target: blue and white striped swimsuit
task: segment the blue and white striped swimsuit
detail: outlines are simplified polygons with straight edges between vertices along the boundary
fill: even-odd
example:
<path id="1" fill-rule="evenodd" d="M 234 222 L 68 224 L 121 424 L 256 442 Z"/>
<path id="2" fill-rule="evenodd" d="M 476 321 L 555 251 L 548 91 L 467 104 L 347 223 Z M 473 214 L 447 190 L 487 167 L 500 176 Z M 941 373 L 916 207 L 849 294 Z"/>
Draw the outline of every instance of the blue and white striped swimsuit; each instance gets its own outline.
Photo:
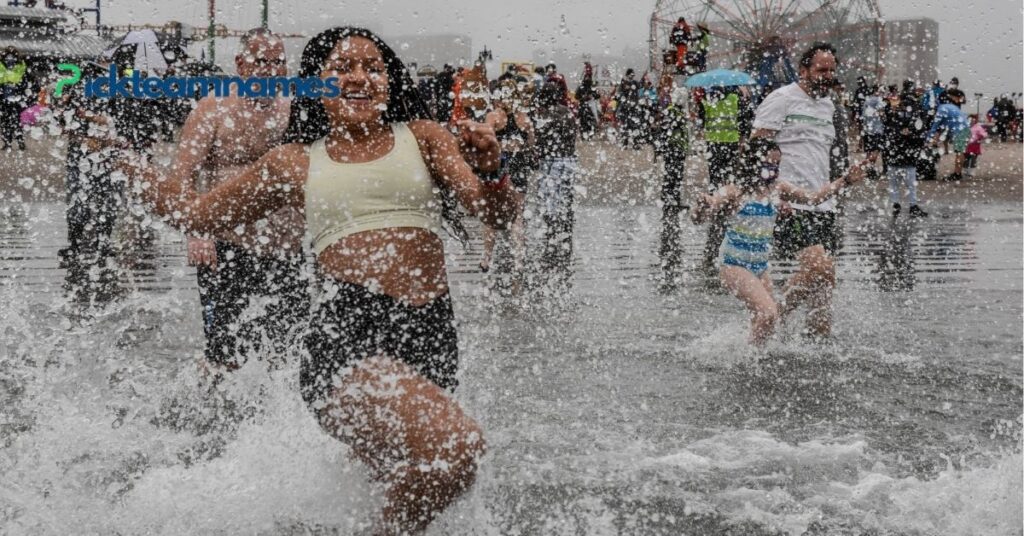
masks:
<path id="1" fill-rule="evenodd" d="M 747 269 L 757 276 L 761 276 L 769 267 L 769 260 L 772 252 L 775 221 L 777 212 L 771 199 L 763 201 L 747 200 L 729 222 L 720 251 L 722 266 L 735 266 Z"/>

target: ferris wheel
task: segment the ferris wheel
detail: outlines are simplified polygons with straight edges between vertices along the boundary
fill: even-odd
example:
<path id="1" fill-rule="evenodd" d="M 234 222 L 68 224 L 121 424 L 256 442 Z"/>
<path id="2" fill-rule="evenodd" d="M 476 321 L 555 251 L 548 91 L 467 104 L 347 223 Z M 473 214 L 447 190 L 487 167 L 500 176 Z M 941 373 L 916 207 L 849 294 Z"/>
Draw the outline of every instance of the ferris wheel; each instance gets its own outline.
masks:
<path id="1" fill-rule="evenodd" d="M 690 25 L 701 23 L 710 29 L 712 43 L 707 60 L 708 67 L 722 67 L 740 69 L 768 76 L 772 70 L 782 79 L 791 78 L 793 57 L 799 55 L 802 49 L 817 41 L 829 42 L 836 47 L 840 61 L 840 78 L 848 81 L 860 75 L 880 81 L 884 74 L 885 28 L 877 0 L 658 0 L 650 21 L 649 57 L 651 70 L 661 71 L 664 64 L 662 58 L 673 28 L 679 18 L 684 16 Z M 768 65 L 777 61 L 780 65 Z"/>

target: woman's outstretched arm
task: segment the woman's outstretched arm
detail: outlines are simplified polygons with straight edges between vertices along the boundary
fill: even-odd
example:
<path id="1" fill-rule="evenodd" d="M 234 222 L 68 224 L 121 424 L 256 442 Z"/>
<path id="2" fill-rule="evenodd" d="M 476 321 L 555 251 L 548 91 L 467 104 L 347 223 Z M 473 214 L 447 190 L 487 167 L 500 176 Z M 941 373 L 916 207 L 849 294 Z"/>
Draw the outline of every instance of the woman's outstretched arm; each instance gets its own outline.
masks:
<path id="1" fill-rule="evenodd" d="M 254 222 L 285 206 L 303 207 L 304 201 L 304 186 L 308 171 L 308 156 L 304 145 L 289 144 L 274 148 L 244 171 L 204 194 L 196 193 L 187 181 L 162 176 L 155 168 L 128 168 L 126 172 L 144 201 L 158 214 L 165 217 L 175 226 L 188 233 L 197 234 L 213 234 L 231 230 L 240 225 Z"/>
<path id="2" fill-rule="evenodd" d="M 417 121 L 409 124 L 419 143 L 422 154 L 435 179 L 452 190 L 461 204 L 484 223 L 495 229 L 503 229 L 510 225 L 514 217 L 515 203 L 514 191 L 503 179 L 501 183 L 486 182 L 480 179 L 461 152 L 457 139 L 439 124 L 429 121 Z M 475 156 L 475 167 L 484 171 L 497 171 L 500 158 L 500 145 L 491 126 L 479 123 L 460 125 L 463 143 Z"/>

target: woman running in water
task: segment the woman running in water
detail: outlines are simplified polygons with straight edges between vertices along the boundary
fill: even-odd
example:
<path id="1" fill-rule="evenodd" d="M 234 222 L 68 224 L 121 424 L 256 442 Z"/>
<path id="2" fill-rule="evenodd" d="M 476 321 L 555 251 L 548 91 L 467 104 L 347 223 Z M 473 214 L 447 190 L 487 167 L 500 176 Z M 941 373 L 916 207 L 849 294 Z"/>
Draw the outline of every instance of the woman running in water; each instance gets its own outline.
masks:
<path id="1" fill-rule="evenodd" d="M 781 305 L 775 301 L 769 270 L 776 216 L 783 202 L 792 202 L 817 205 L 863 179 L 865 162 L 854 166 L 846 176 L 827 185 L 817 192 L 808 192 L 784 182 L 777 181 L 781 151 L 774 141 L 759 138 L 751 141 L 749 161 L 747 168 L 749 175 L 737 186 L 728 183 L 713 194 L 706 194 L 700 197 L 691 215 L 695 223 L 701 223 L 719 213 L 731 214 L 720 251 L 720 276 L 724 287 L 745 303 L 751 312 L 751 343 L 762 347 L 774 331 L 778 319 L 798 306 L 807 297 L 798 295 L 797 289 L 788 289 L 784 294 L 785 299 Z"/>
<path id="2" fill-rule="evenodd" d="M 428 120 L 402 62 L 382 40 L 368 30 L 344 27 L 324 31 L 309 41 L 302 55 L 300 77 L 338 78 L 339 96 L 294 99 L 285 144 L 274 148 L 250 168 L 203 195 L 187 190 L 182 182 L 161 181 L 151 170 L 145 172 L 147 200 L 187 232 L 216 233 L 255 221 L 283 207 L 292 206 L 303 211 L 317 261 L 318 285 L 300 378 L 302 394 L 324 430 L 347 444 L 386 486 L 381 530 L 384 534 L 418 532 L 471 486 L 485 446 L 480 427 L 448 395 L 456 387 L 457 343 L 439 228 L 441 223 L 440 189 L 451 190 L 467 210 L 497 228 L 511 221 L 514 193 L 498 175 L 500 146 L 491 127 L 463 122 L 459 140 L 438 123 Z"/>

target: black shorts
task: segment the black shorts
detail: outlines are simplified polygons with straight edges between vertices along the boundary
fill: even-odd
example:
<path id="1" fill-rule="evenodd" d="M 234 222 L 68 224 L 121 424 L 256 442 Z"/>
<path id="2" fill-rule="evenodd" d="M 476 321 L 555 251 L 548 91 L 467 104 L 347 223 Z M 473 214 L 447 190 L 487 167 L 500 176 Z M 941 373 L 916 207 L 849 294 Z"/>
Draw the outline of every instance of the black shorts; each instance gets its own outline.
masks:
<path id="1" fill-rule="evenodd" d="M 885 136 L 881 134 L 865 134 L 863 138 L 863 150 L 866 152 L 871 152 L 882 151 L 884 148 L 885 140 Z"/>
<path id="2" fill-rule="evenodd" d="M 528 181 L 532 172 L 536 168 L 536 164 L 530 153 L 523 151 L 512 153 L 502 152 L 502 159 L 507 168 L 513 188 L 522 195 L 526 195 L 528 191 Z"/>
<path id="3" fill-rule="evenodd" d="M 972 169 L 977 167 L 977 165 L 979 154 L 965 154 L 964 167 Z"/>
<path id="4" fill-rule="evenodd" d="M 280 356 L 297 342 L 298 331 L 307 322 L 309 305 L 308 286 L 302 275 L 303 258 L 299 255 L 279 258 L 257 255 L 242 247 L 226 242 L 216 241 L 217 266 L 214 270 L 203 265 L 196 269 L 206 337 L 205 357 L 212 362 L 229 366 L 242 365 L 245 355 L 263 350 L 263 342 L 268 340 L 271 346 L 268 350 Z M 244 311 L 257 300 L 262 307 L 243 316 Z"/>
<path id="5" fill-rule="evenodd" d="M 300 385 L 303 398 L 311 407 L 328 398 L 340 371 L 363 358 L 384 355 L 394 358 L 414 368 L 426 378 L 444 389 L 453 390 L 457 386 L 458 348 L 451 297 L 447 293 L 421 306 L 408 305 L 384 294 L 373 292 L 360 285 L 329 279 L 323 282 L 323 295 L 330 296 L 314 306 L 310 326 L 304 340 L 308 354 L 303 360 L 300 373 Z"/>
<path id="6" fill-rule="evenodd" d="M 820 245 L 831 255 L 836 255 L 839 249 L 840 239 L 837 216 L 836 212 L 816 212 L 800 210 L 796 210 L 788 216 L 780 216 L 776 222 L 774 234 L 774 247 L 776 259 L 793 259 L 799 251 L 811 246 Z"/>
<path id="7" fill-rule="evenodd" d="M 520 171 L 510 174 L 510 181 L 514 189 L 520 194 L 525 195 L 528 193 L 528 185 L 529 173 L 525 171 Z"/>
<path id="8" fill-rule="evenodd" d="M 707 158 L 709 174 L 709 191 L 713 192 L 723 185 L 736 183 L 741 173 L 739 143 L 707 143 Z"/>

